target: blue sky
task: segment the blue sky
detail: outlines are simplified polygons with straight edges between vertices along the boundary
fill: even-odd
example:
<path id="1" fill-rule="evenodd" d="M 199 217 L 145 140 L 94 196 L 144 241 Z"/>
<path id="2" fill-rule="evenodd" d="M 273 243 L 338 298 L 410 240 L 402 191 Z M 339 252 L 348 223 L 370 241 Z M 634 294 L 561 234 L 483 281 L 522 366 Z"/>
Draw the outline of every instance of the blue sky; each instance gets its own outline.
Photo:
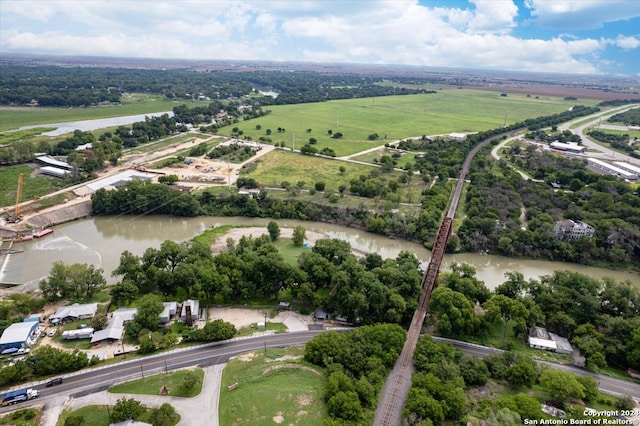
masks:
<path id="1" fill-rule="evenodd" d="M 171 1 L 133 0 L 35 0 L 0 0 L 0 54 L 21 53 L 199 59 L 229 59 L 372 63 L 591 74 L 622 74 L 640 77 L 640 0 L 316 0 L 177 0 Z"/>

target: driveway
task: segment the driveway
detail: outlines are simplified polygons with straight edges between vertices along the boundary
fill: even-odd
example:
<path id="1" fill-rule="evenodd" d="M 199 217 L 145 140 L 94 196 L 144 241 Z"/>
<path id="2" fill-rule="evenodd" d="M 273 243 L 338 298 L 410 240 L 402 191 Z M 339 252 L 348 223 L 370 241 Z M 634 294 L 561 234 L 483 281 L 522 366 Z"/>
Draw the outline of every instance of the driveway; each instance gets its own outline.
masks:
<path id="1" fill-rule="evenodd" d="M 103 391 L 76 398 L 61 398 L 46 406 L 44 411 L 43 426 L 55 426 L 62 411 L 67 408 L 74 410 L 89 405 L 114 405 L 118 399 L 124 397 L 136 399 L 146 406 L 156 408 L 165 403 L 171 404 L 182 418 L 177 426 L 219 426 L 218 413 L 219 394 L 222 372 L 226 364 L 219 364 L 204 368 L 205 372 L 201 394 L 193 398 L 186 398 L 165 396 L 121 394 L 111 393 Z"/>

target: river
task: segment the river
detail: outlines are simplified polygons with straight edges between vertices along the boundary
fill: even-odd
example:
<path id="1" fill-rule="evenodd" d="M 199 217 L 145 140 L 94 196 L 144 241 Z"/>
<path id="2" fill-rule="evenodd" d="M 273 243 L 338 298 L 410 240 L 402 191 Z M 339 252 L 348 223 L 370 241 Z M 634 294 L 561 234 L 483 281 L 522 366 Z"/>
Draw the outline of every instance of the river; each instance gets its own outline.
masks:
<path id="1" fill-rule="evenodd" d="M 75 130 L 90 131 L 111 127 L 129 125 L 138 122 L 145 121 L 145 117 L 158 117 L 167 114 L 173 117 L 173 111 L 162 112 L 125 116 L 107 118 L 67 122 L 35 125 L 21 127 L 17 130 L 23 130 L 42 127 L 57 127 L 54 130 L 42 133 L 42 135 L 49 136 L 57 136 L 74 132 Z"/>
<path id="2" fill-rule="evenodd" d="M 108 282 L 113 283 L 117 280 L 110 273 L 118 266 L 121 253 L 126 250 L 140 256 L 148 246 L 156 248 L 165 240 L 169 239 L 179 242 L 187 240 L 211 227 L 225 225 L 265 226 L 271 219 L 235 217 L 208 217 L 182 218 L 162 216 L 118 216 L 114 217 L 93 217 L 53 227 L 54 233 L 45 238 L 13 244 L 15 248 L 25 252 L 8 255 L 5 263 L 0 266 L 0 282 L 29 283 L 26 288 L 35 288 L 39 280 L 47 275 L 54 261 L 93 264 L 103 269 Z M 519 271 L 528 279 L 551 274 L 556 270 L 571 270 L 596 278 L 608 276 L 618 280 L 627 280 L 640 287 L 640 274 L 590 267 L 569 263 L 510 258 L 492 255 L 466 254 L 445 255 L 443 269 L 448 271 L 454 262 L 470 264 L 476 268 L 478 277 L 491 289 L 504 281 L 504 273 L 511 271 Z M 384 258 L 394 257 L 403 249 L 415 254 L 425 266 L 431 253 L 420 245 L 397 239 L 392 239 L 343 226 L 314 222 L 304 222 L 292 220 L 276 220 L 280 227 L 292 227 L 301 225 L 308 230 L 323 233 L 330 237 L 348 241 L 353 248 L 365 252 L 377 252 Z"/>

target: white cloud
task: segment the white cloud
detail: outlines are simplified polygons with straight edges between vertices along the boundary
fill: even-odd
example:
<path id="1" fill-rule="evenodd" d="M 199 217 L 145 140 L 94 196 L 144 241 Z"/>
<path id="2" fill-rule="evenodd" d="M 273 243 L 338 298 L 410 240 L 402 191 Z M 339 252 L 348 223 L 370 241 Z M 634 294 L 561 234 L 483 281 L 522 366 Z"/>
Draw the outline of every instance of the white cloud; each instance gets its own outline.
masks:
<path id="1" fill-rule="evenodd" d="M 506 1 L 484 0 L 469 0 L 475 5 L 476 9 L 473 17 L 469 23 L 469 29 L 476 31 L 483 32 L 481 31 L 504 33 L 509 32 L 515 25 L 514 21 L 518 14 L 518 7 L 510 0 Z"/>
<path id="2" fill-rule="evenodd" d="M 639 46 L 636 36 L 622 35 L 615 39 L 557 37 L 552 39 L 524 39 L 513 36 L 519 10 L 513 1 L 475 0 L 468 8 L 423 6 L 415 0 L 327 1 L 238 1 L 234 0 L 153 2 L 141 1 L 65 1 L 53 2 L 0 0 L 4 9 L 0 19 L 0 52 L 18 52 L 182 58 L 191 59 L 256 59 L 383 63 L 562 72 L 596 72 L 600 54 L 610 45 L 630 50 Z M 580 2 L 542 2 L 531 0 L 529 5 L 536 19 L 558 14 Z M 26 12 L 45 6 L 33 17 Z M 558 3 L 554 12 L 549 3 Z"/>
<path id="3" fill-rule="evenodd" d="M 619 47 L 625 49 L 634 49 L 640 46 L 640 40 L 637 38 L 632 36 L 628 36 L 618 35 L 618 36 L 615 41 L 615 44 Z"/>
<path id="4" fill-rule="evenodd" d="M 560 30 L 577 29 L 588 29 L 601 28 L 604 23 L 632 19 L 640 16 L 640 8 L 637 0 L 528 0 L 524 3 L 529 8 L 536 24 L 549 28 L 556 28 Z"/>

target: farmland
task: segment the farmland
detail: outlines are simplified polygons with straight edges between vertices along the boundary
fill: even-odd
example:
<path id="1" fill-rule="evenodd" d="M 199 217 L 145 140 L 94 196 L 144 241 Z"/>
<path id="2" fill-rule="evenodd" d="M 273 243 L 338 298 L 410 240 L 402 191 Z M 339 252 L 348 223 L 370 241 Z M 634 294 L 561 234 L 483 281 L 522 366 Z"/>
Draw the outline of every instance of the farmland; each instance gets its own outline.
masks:
<path id="1" fill-rule="evenodd" d="M 577 102 L 542 96 L 537 98 L 518 94 L 503 96 L 494 92 L 464 89 L 445 89 L 434 94 L 378 97 L 303 104 L 271 106 L 272 113 L 263 117 L 220 129 L 219 133 L 230 136 L 233 127 L 238 127 L 245 138 L 249 136 L 254 140 L 269 136 L 274 143 L 284 142 L 285 146 L 300 147 L 314 137 L 317 141 L 317 150 L 328 147 L 334 150 L 337 156 L 348 155 L 383 144 L 387 141 L 421 135 L 447 134 L 453 132 L 473 132 L 485 130 L 521 120 L 565 111 Z M 372 141 L 368 140 L 369 136 L 378 133 L 379 139 Z M 580 104 L 594 105 L 596 101 L 579 101 Z M 331 137 L 338 132 L 344 134 L 339 140 Z M 284 131 L 277 132 L 278 127 Z"/>

